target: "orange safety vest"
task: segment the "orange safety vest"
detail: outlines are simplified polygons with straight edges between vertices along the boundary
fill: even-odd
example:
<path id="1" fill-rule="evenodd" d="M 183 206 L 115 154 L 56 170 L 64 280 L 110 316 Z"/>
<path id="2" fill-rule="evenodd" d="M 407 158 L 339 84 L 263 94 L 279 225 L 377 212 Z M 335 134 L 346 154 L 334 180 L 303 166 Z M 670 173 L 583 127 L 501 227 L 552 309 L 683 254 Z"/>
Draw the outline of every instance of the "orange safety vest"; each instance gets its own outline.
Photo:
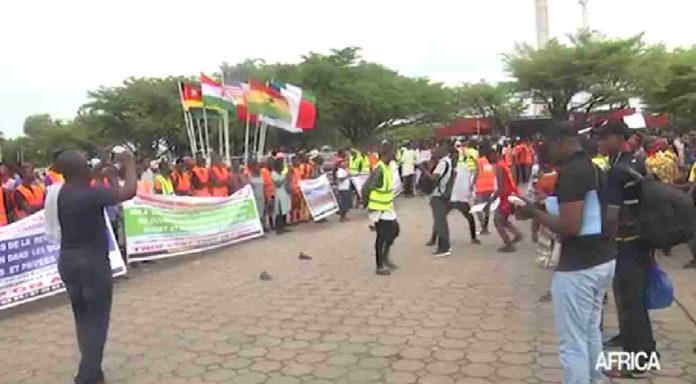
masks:
<path id="1" fill-rule="evenodd" d="M 48 170 L 47 173 L 48 178 L 51 180 L 51 184 L 63 183 L 64 179 L 63 175 L 59 173 L 52 170 Z"/>
<path id="2" fill-rule="evenodd" d="M 139 180 L 137 184 L 137 195 L 150 195 L 152 192 L 152 187 L 149 182 L 150 181 L 144 180 Z"/>
<path id="3" fill-rule="evenodd" d="M 496 177 L 495 170 L 494 166 L 490 164 L 487 158 L 482 156 L 477 161 L 477 173 L 475 185 L 475 190 L 477 195 L 482 195 L 495 192 Z"/>
<path id="4" fill-rule="evenodd" d="M 0 206 L 0 226 L 3 226 L 8 224 L 9 220 L 8 221 L 7 208 L 8 206 L 6 200 L 6 195 L 4 191 L 0 189 L 0 193 L 3 195 L 0 198 L 1 199 Z"/>
<path id="5" fill-rule="evenodd" d="M 379 159 L 379 157 L 377 153 L 375 152 L 369 152 L 368 154 L 368 158 L 371 171 L 372 170 L 374 170 Z"/>
<path id="6" fill-rule="evenodd" d="M 181 194 L 188 195 L 191 191 L 191 178 L 189 174 L 185 172 L 178 172 L 174 171 L 176 172 L 171 173 L 170 177 L 174 185 L 175 192 L 179 192 Z"/>
<path id="7" fill-rule="evenodd" d="M 260 172 L 264 182 L 264 194 L 267 199 L 269 199 L 273 197 L 275 193 L 275 187 L 273 182 L 272 177 L 271 171 L 266 168 L 262 168 Z"/>
<path id="8" fill-rule="evenodd" d="M 194 183 L 193 192 L 193 196 L 197 196 L 202 197 L 211 196 L 210 193 L 209 180 L 210 182 L 210 173 L 208 169 L 203 167 L 196 166 L 192 169 L 194 178 L 198 181 L 198 186 L 194 185 L 197 183 Z"/>
<path id="9" fill-rule="evenodd" d="M 212 174 L 212 183 L 211 192 L 212 196 L 224 197 L 229 196 L 229 189 L 228 185 L 230 174 L 227 168 L 218 166 L 213 166 L 209 169 Z"/>
<path id="10" fill-rule="evenodd" d="M 36 208 L 42 208 L 44 203 L 44 192 L 42 188 L 33 184 L 30 189 L 23 185 L 20 185 L 16 190 L 21 194 L 25 201 L 28 206 Z M 20 208 L 19 204 L 15 204 L 15 212 L 17 219 L 22 219 L 28 216 L 28 213 Z"/>

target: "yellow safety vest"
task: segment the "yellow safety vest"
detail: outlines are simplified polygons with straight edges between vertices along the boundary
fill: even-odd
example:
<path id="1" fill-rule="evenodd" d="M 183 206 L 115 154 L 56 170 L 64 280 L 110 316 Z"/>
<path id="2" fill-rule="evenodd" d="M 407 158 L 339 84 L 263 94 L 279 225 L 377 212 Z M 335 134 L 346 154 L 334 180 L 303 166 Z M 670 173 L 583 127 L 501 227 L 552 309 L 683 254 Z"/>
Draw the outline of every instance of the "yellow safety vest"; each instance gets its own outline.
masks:
<path id="1" fill-rule="evenodd" d="M 161 175 L 157 175 L 154 180 L 160 185 L 161 189 L 163 195 L 173 195 L 174 193 L 174 188 L 171 180 Z"/>
<path id="2" fill-rule="evenodd" d="M 361 170 L 361 162 L 362 156 L 360 152 L 354 151 L 350 151 L 349 156 L 349 172 L 352 174 L 356 174 L 360 172 Z"/>
<path id="3" fill-rule="evenodd" d="M 460 155 L 458 161 L 459 164 L 463 163 L 466 168 L 473 171 L 477 169 L 477 161 L 479 157 L 479 154 L 477 150 L 473 148 L 465 148 L 462 150 L 460 150 Z"/>
<path id="4" fill-rule="evenodd" d="M 604 156 L 598 155 L 592 158 L 592 162 L 601 169 L 605 170 L 609 168 L 609 160 L 608 156 Z"/>
<path id="5" fill-rule="evenodd" d="M 393 210 L 393 201 L 394 197 L 393 192 L 393 176 L 390 168 L 385 165 L 380 159 L 375 167 L 381 171 L 382 179 L 382 187 L 372 190 L 369 195 L 368 209 L 376 211 L 388 211 Z"/>
<path id="6" fill-rule="evenodd" d="M 367 154 L 363 154 L 361 160 L 361 172 L 364 173 L 370 173 L 371 169 L 370 168 L 370 162 L 369 158 Z"/>

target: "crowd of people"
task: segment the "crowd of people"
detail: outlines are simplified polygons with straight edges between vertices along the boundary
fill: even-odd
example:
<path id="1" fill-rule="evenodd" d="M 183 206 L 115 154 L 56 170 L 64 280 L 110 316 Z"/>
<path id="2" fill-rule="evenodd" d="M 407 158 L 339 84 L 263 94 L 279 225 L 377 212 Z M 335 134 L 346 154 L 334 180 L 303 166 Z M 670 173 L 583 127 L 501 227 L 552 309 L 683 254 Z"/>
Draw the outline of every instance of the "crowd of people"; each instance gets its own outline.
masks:
<path id="1" fill-rule="evenodd" d="M 65 184 L 57 202 L 62 232 L 60 270 L 73 305 L 83 359 L 77 376 L 85 382 L 98 382 L 111 302 L 111 280 L 107 262 L 108 245 L 95 233 L 103 230 L 103 208 L 116 228 L 121 228 L 119 205 L 135 195 L 222 197 L 231 195 L 248 185 L 252 188 L 264 227 L 283 235 L 289 226 L 311 220 L 298 182 L 327 174 L 336 191 L 341 222 L 347 221 L 350 209 L 366 207 L 375 236 L 376 275 L 385 276 L 398 268 L 389 252 L 401 232 L 394 204 L 395 166 L 407 197 L 418 196 L 428 199 L 434 222 L 427 245 L 435 247 L 435 258 L 452 255 L 448 213 L 457 209 L 467 220 L 471 244 L 480 245 L 480 236 L 488 236 L 490 217 L 501 241 L 500 252 L 511 253 L 524 238 L 521 228 L 523 220 L 531 220 L 531 240 L 555 254 L 553 281 L 545 300 L 551 300 L 560 342 L 563 383 L 599 382 L 604 373 L 593 368 L 602 348 L 602 309 L 608 289 L 613 286 L 619 320 L 619 334 L 603 343 L 605 347 L 617 347 L 629 352 L 657 353 L 657 348 L 644 298 L 649 269 L 655 262 L 655 251 L 643 243 L 635 221 L 642 191 L 632 174 L 647 175 L 694 195 L 696 180 L 696 138 L 688 136 L 668 138 L 632 132 L 621 122 L 611 122 L 581 134 L 569 123 L 558 123 L 544 136 L 531 139 L 472 139 L 402 143 L 340 150 L 328 163 L 318 151 L 287 153 L 279 149 L 244 166 L 236 159 L 228 167 L 217 154 L 208 161 L 202 156 L 137 162 L 126 154 L 90 163 L 78 152 L 66 151 L 56 155 L 55 163 L 40 175 L 30 163 L 16 168 L 0 167 L 3 188 L 1 226 L 21 219 L 44 208 L 48 187 Z M 684 268 L 696 268 L 696 236 L 687 243 L 694 257 Z M 640 377 L 645 371 L 609 372 L 620 377 Z M 353 176 L 365 175 L 367 179 L 358 191 Z M 86 283 L 84 276 L 100 275 Z M 123 234 L 116 231 L 120 242 L 124 241 Z M 669 255 L 669 248 L 657 250 Z"/>

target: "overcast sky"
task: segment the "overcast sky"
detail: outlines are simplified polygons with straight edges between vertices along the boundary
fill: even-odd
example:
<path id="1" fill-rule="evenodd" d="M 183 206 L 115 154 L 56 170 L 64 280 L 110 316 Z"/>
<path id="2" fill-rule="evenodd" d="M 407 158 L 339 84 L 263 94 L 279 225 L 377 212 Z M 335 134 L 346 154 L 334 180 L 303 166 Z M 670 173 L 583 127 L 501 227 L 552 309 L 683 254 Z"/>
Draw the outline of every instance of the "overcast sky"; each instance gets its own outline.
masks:
<path id="1" fill-rule="evenodd" d="M 516 42 L 535 42 L 534 0 L 430 0 L 426 1 L 356 0 L 227 0 L 221 1 L 137 0 L 23 0 L 3 2 L 1 9 L 0 37 L 0 128 L 8 137 L 21 134 L 24 118 L 29 114 L 48 113 L 57 118 L 72 118 L 80 105 L 86 101 L 86 92 L 101 85 L 113 86 L 130 76 L 192 75 L 202 71 L 211 73 L 224 61 L 235 63 L 246 58 L 263 58 L 269 62 L 296 62 L 307 51 L 322 52 L 351 45 L 362 47 L 365 59 L 379 62 L 408 75 L 425 76 L 451 84 L 482 79 L 495 81 L 506 78 L 500 62 L 500 54 L 511 50 Z M 696 42 L 695 3 L 688 0 L 589 0 L 590 27 L 611 36 L 626 36 L 645 31 L 647 40 L 672 45 L 690 45 Z M 561 37 L 581 26 L 581 12 L 576 0 L 548 0 L 551 37 Z"/>

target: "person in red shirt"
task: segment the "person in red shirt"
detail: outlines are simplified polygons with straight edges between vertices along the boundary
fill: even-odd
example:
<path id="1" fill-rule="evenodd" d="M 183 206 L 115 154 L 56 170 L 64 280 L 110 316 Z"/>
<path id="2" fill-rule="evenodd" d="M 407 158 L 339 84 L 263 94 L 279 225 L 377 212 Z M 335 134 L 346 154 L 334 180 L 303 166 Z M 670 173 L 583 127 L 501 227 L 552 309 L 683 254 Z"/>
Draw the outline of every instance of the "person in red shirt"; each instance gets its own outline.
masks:
<path id="1" fill-rule="evenodd" d="M 519 191 L 510 169 L 506 162 L 501 158 L 497 152 L 489 148 L 485 148 L 481 152 L 488 160 L 490 164 L 495 164 L 496 182 L 497 187 L 490 199 L 486 210 L 490 209 L 490 205 L 498 198 L 501 200 L 494 214 L 494 224 L 504 244 L 498 251 L 508 253 L 515 252 L 515 244 L 519 242 L 523 239 L 522 233 L 511 223 L 509 217 L 514 213 L 514 206 L 508 201 L 508 197 L 512 195 L 519 195 Z"/>

